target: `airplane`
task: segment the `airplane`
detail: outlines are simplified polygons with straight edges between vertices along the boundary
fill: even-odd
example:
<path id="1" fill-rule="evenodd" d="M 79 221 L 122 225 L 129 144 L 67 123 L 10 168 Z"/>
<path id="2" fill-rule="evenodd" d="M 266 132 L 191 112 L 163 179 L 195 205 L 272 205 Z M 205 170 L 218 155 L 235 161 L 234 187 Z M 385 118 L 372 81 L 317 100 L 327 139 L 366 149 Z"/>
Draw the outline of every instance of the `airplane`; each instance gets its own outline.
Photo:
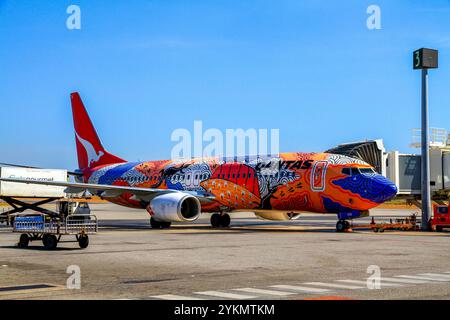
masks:
<path id="1" fill-rule="evenodd" d="M 59 181 L 36 181 L 20 179 L 0 178 L 4 181 L 59 186 L 64 186 L 67 193 L 79 193 L 88 191 L 112 203 L 128 207 L 145 209 L 150 214 L 150 227 L 158 229 L 170 227 L 172 222 L 193 222 L 204 212 L 212 213 L 210 221 L 212 227 L 228 227 L 230 223 L 230 215 L 242 212 L 253 212 L 259 218 L 276 221 L 295 220 L 304 212 L 331 214 L 337 214 L 338 218 L 335 230 L 342 232 L 350 228 L 349 219 L 369 216 L 369 210 L 394 197 L 398 190 L 394 183 L 376 172 L 371 165 L 361 160 L 338 154 L 322 153 L 282 153 L 275 155 L 260 155 L 240 157 L 224 157 L 194 158 L 187 160 L 167 160 L 136 162 L 129 162 L 108 152 L 103 146 L 80 97 L 76 91 L 71 96 L 72 111 L 79 168 L 75 172 L 75 182 Z"/>

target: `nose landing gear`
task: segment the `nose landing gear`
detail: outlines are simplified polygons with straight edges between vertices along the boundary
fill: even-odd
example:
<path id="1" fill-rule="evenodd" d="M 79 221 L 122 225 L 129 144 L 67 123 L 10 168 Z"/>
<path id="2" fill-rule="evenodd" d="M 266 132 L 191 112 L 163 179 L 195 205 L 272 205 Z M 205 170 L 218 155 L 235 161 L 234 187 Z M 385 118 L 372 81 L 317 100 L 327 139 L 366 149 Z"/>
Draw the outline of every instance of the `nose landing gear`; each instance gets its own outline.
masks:
<path id="1" fill-rule="evenodd" d="M 216 213 L 215 213 L 211 215 L 210 223 L 211 221 L 211 226 L 216 228 L 221 227 L 229 227 L 231 219 L 230 218 L 229 214 L 225 213 L 220 213 L 222 214 Z"/>
<path id="2" fill-rule="evenodd" d="M 336 231 L 339 232 L 344 232 L 350 229 L 350 223 L 346 220 L 339 220 L 336 224 Z"/>

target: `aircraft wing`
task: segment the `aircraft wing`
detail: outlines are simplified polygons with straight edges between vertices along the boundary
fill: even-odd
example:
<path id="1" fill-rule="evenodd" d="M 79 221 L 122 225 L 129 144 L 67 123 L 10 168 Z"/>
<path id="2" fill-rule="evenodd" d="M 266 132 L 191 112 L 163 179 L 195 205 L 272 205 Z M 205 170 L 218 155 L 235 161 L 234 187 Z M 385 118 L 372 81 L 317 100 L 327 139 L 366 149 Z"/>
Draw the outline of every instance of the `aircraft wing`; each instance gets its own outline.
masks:
<path id="1" fill-rule="evenodd" d="M 137 200 L 142 200 L 149 201 L 157 195 L 178 192 L 190 194 L 196 197 L 201 201 L 210 201 L 214 199 L 214 195 L 203 192 L 193 191 L 184 191 L 169 189 L 146 188 L 126 186 L 110 185 L 96 184 L 72 182 L 54 181 L 41 181 L 28 179 L 6 178 L 0 178 L 0 181 L 18 183 L 19 183 L 66 187 L 65 192 L 68 193 L 80 193 L 86 190 L 93 194 L 98 194 L 102 197 L 106 198 L 119 196 L 124 193 L 132 193 Z"/>

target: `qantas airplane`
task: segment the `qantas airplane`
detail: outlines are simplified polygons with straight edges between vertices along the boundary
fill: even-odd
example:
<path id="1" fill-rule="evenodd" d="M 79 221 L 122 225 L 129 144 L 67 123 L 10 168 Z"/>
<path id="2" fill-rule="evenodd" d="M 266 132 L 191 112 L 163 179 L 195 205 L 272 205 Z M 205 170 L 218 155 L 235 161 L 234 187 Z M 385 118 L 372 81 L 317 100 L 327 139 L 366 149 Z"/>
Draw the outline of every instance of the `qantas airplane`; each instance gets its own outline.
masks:
<path id="1" fill-rule="evenodd" d="M 323 153 L 282 153 L 275 156 L 267 155 L 251 156 L 240 158 L 213 158 L 191 159 L 187 161 L 168 160 L 137 162 L 129 162 L 106 151 L 100 141 L 78 93 L 72 93 L 71 98 L 75 136 L 78 159 L 77 182 L 35 181 L 16 179 L 1 179 L 6 181 L 49 185 L 64 186 L 67 193 L 79 193 L 86 190 L 116 204 L 129 207 L 146 209 L 149 213 L 151 228 L 169 228 L 172 222 L 193 222 L 204 212 L 211 212 L 211 226 L 216 227 L 228 227 L 230 223 L 230 214 L 241 211 L 254 212 L 256 216 L 269 220 L 292 220 L 298 218 L 303 211 L 338 215 L 336 230 L 342 232 L 350 227 L 348 220 L 369 215 L 367 211 L 396 196 L 397 190 L 395 184 L 381 175 L 376 173 L 372 166 L 361 160 L 342 155 Z"/>

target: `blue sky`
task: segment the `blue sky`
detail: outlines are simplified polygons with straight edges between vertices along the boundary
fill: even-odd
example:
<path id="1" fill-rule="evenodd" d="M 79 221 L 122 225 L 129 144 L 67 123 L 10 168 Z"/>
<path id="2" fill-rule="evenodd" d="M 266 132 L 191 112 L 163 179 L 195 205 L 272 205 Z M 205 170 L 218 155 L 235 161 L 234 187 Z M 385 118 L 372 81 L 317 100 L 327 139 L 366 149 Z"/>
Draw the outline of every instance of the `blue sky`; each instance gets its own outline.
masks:
<path id="1" fill-rule="evenodd" d="M 420 71 L 412 71 L 412 51 L 423 46 L 440 49 L 440 69 L 430 71 L 430 126 L 448 128 L 450 91 L 450 6 L 449 1 L 372 1 L 228 0 L 206 1 L 24 1 L 0 0 L 0 106 L 2 123 L 0 127 L 0 162 L 12 162 L 49 167 L 76 168 L 76 157 L 69 96 L 71 91 L 79 91 L 105 147 L 111 152 L 131 161 L 169 158 L 174 142 L 170 141 L 171 132 L 179 127 L 192 130 L 194 120 L 202 120 L 204 128 L 280 128 L 280 151 L 322 151 L 341 143 L 367 139 L 383 138 L 387 149 L 405 152 L 420 152 L 408 147 L 411 140 L 411 129 L 420 126 Z M 367 7 L 372 4 L 380 5 L 382 30 L 370 30 L 366 27 Z M 81 7 L 81 30 L 66 29 L 67 6 L 75 4 Z"/>

